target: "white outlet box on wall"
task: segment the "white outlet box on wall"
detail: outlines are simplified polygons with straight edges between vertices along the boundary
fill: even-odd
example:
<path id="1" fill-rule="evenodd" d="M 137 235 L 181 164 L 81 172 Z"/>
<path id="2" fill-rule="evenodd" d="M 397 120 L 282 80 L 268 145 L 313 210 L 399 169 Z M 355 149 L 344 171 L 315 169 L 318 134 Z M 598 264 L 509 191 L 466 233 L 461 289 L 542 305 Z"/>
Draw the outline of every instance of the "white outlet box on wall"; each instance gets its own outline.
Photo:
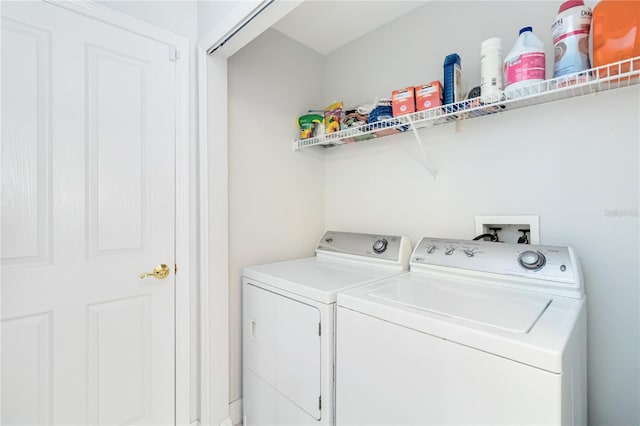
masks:
<path id="1" fill-rule="evenodd" d="M 503 228 L 498 233 L 500 241 L 504 242 L 515 243 L 522 234 L 519 229 L 529 229 L 529 244 L 540 244 L 539 229 L 539 217 L 534 215 L 512 215 L 510 216 L 475 216 L 475 231 L 477 235 L 492 233 L 490 228 L 495 227 Z"/>

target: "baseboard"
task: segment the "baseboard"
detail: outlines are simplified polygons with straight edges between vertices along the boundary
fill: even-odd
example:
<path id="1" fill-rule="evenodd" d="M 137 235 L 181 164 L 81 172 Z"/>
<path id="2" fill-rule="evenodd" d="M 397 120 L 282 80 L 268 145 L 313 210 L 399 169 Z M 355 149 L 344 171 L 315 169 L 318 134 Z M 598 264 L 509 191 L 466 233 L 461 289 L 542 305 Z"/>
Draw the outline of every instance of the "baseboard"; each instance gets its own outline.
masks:
<path id="1" fill-rule="evenodd" d="M 233 425 L 234 426 L 241 425 L 243 421 L 242 398 L 239 398 L 229 404 L 229 412 Z"/>

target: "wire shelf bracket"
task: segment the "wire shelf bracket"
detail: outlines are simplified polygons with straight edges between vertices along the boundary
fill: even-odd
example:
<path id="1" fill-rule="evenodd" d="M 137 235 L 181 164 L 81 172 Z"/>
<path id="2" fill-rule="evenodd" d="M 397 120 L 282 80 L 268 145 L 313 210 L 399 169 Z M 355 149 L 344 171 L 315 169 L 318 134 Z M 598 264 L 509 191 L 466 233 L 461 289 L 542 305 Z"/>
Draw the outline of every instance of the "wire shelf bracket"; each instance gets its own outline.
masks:
<path id="1" fill-rule="evenodd" d="M 409 117 L 408 119 L 409 125 L 419 146 L 420 146 L 424 159 L 424 164 L 428 171 L 435 180 L 437 176 L 437 173 L 425 148 L 421 137 L 413 121 Z"/>

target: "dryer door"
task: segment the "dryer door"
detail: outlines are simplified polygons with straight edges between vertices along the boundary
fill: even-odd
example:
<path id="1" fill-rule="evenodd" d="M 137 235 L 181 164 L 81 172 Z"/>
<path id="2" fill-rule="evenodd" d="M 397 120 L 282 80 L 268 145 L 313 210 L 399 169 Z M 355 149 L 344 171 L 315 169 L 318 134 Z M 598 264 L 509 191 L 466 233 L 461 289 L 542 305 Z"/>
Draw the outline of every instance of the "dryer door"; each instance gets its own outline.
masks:
<path id="1" fill-rule="evenodd" d="M 319 331 L 321 316 L 318 308 L 267 290 L 248 283 L 245 287 L 244 304 L 245 332 L 245 357 L 246 367 L 286 398 L 317 420 L 321 418 L 319 399 L 321 392 L 321 341 Z"/>

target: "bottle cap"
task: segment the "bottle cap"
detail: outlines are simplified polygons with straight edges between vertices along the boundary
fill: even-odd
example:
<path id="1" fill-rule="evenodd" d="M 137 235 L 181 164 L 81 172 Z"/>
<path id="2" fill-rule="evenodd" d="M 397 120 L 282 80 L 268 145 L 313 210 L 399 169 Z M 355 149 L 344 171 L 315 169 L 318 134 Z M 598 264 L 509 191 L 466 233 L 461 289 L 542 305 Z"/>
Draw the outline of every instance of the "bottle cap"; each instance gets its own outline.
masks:
<path id="1" fill-rule="evenodd" d="M 562 12 L 571 8 L 580 6 L 584 6 L 584 1 L 580 0 L 568 0 L 561 4 L 558 13 L 562 13 Z"/>
<path id="2" fill-rule="evenodd" d="M 446 56 L 444 62 L 444 66 L 445 66 L 457 63 L 459 65 L 461 65 L 461 59 L 458 54 L 454 53 L 453 53 Z"/>
<path id="3" fill-rule="evenodd" d="M 519 35 L 523 34 L 525 32 L 532 32 L 532 27 L 530 26 L 526 27 L 524 27 L 519 31 Z"/>

